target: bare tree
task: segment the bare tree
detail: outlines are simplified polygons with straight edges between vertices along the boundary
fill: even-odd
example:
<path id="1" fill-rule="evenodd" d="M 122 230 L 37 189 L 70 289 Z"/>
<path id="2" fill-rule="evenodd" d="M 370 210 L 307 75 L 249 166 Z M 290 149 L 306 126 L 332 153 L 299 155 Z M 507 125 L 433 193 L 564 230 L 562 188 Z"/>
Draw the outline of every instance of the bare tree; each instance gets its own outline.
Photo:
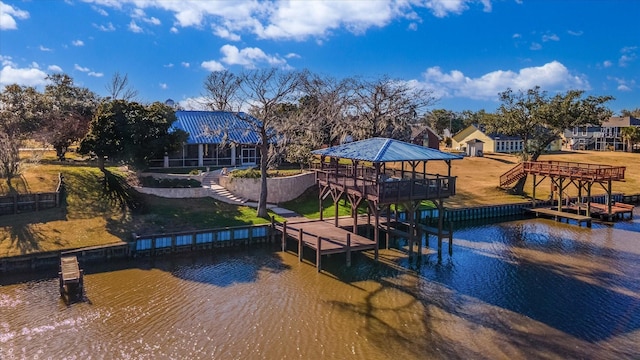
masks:
<path id="1" fill-rule="evenodd" d="M 227 132 L 231 130 L 252 132 L 257 134 L 259 139 L 257 146 L 260 152 L 261 191 L 258 203 L 257 215 L 261 217 L 267 217 L 267 170 L 279 154 L 283 145 L 282 139 L 283 129 L 287 126 L 288 112 L 299 96 L 300 73 L 273 69 L 257 69 L 244 72 L 237 76 L 226 72 L 212 73 L 205 82 L 205 88 L 210 108 L 218 110 L 224 109 L 229 110 L 236 109 L 235 114 L 240 121 L 242 128 L 223 129 Z M 248 113 L 237 111 L 244 108 L 248 108 Z"/>
<path id="2" fill-rule="evenodd" d="M 424 112 L 427 107 L 436 103 L 431 91 L 411 86 L 406 81 L 395 80 L 386 76 L 371 81 L 361 80 L 357 82 L 354 100 L 351 106 L 352 120 L 345 125 L 354 138 L 359 139 L 374 137 L 385 137 L 403 140 L 409 140 L 411 130 L 410 126 L 417 118 L 418 113 Z"/>
<path id="3" fill-rule="evenodd" d="M 131 87 L 129 83 L 127 74 L 122 75 L 117 71 L 112 77 L 110 82 L 105 86 L 108 92 L 111 99 L 116 100 L 134 101 L 138 94 L 138 91 Z"/>
<path id="4" fill-rule="evenodd" d="M 0 176 L 6 178 L 8 184 L 10 184 L 12 178 L 19 174 L 20 168 L 19 148 L 21 141 L 27 138 L 35 130 L 39 127 L 43 108 L 41 94 L 37 92 L 35 88 L 22 86 L 14 84 L 6 86 L 0 94 Z"/>
<path id="5" fill-rule="evenodd" d="M 226 70 L 213 72 L 207 77 L 204 83 L 204 87 L 206 92 L 204 96 L 205 100 L 205 105 L 212 110 L 217 111 L 239 111 L 241 102 L 238 96 L 242 80 L 240 77 Z"/>

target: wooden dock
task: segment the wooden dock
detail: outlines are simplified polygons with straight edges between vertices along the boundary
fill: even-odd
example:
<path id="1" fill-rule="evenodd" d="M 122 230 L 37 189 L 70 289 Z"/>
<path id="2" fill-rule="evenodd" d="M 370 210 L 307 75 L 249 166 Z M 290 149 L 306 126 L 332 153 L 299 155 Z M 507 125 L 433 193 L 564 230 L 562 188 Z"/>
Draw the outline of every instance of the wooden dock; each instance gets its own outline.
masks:
<path id="1" fill-rule="evenodd" d="M 82 297 L 83 291 L 83 271 L 79 268 L 79 264 L 76 256 L 64 256 L 60 258 L 59 284 L 61 296 L 65 297 L 70 300 L 73 298 L 78 298 Z"/>
<path id="2" fill-rule="evenodd" d="M 540 215 L 545 215 L 556 219 L 556 221 L 560 221 L 564 218 L 568 223 L 568 220 L 574 220 L 579 223 L 577 224 L 586 223 L 587 227 L 591 227 L 592 219 L 590 216 L 585 216 L 568 212 L 565 212 L 554 210 L 547 208 L 533 208 L 528 210 L 529 211 L 535 213 L 537 217 Z"/>
<path id="3" fill-rule="evenodd" d="M 618 218 L 623 219 L 627 213 L 631 219 L 633 216 L 633 212 L 634 206 L 632 205 L 617 202 L 611 205 L 611 212 L 609 215 L 607 204 L 593 203 L 590 204 L 590 214 L 603 218 L 607 217 L 610 221 L 614 218 Z"/>
<path id="4" fill-rule="evenodd" d="M 321 259 L 322 255 L 345 253 L 346 255 L 347 266 L 350 266 L 352 252 L 369 250 L 375 250 L 375 258 L 378 259 L 378 245 L 375 241 L 348 231 L 329 222 L 321 220 L 311 220 L 275 225 L 282 233 L 282 249 L 286 251 L 286 242 L 287 238 L 295 239 L 298 243 L 298 253 L 300 261 L 302 261 L 302 253 L 305 246 L 312 249 L 316 252 L 316 268 L 321 272 Z"/>

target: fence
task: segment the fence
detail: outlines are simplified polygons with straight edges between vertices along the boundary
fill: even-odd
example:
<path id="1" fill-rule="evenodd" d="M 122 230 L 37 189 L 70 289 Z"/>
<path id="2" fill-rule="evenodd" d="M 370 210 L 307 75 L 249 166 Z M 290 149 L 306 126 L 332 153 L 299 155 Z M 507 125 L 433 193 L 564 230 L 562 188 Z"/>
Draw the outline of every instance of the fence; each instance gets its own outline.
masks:
<path id="1" fill-rule="evenodd" d="M 59 173 L 58 178 L 58 184 L 55 192 L 51 192 L 27 194 L 15 194 L 13 195 L 0 197 L 0 215 L 6 215 L 32 211 L 36 211 L 58 207 L 61 201 L 61 193 L 63 192 L 64 184 L 63 176 Z"/>

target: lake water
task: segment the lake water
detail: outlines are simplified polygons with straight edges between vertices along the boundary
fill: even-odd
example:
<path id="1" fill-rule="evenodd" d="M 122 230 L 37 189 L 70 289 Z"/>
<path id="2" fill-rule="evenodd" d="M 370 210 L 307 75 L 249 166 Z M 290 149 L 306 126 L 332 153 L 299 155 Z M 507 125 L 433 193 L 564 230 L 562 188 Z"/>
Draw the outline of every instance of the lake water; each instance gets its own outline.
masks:
<path id="1" fill-rule="evenodd" d="M 515 221 L 466 227 L 455 232 L 453 257 L 444 254 L 441 260 L 430 250 L 420 265 L 407 259 L 406 252 L 395 249 L 381 251 L 379 264 L 365 254 L 357 255 L 351 268 L 344 267 L 344 256 L 335 255 L 323 260 L 324 271 L 318 274 L 311 261 L 299 262 L 295 253 L 282 253 L 270 246 L 189 257 L 142 260 L 86 267 L 86 302 L 67 305 L 59 298 L 57 279 L 41 279 L 0 286 L 0 359 L 44 358 L 63 359 L 371 359 L 640 359 L 640 216 L 632 221 L 618 223 L 613 227 L 595 224 L 592 229 L 540 219 Z M 3 283 L 13 282 L 5 276 Z"/>

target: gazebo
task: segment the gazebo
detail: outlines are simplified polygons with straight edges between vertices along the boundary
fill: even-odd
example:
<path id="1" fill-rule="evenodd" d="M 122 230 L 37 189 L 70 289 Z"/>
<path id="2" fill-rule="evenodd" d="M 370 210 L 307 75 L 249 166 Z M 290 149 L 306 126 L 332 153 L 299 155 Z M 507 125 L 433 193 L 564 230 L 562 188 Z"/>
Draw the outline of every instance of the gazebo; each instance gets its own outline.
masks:
<path id="1" fill-rule="evenodd" d="M 426 200 L 432 201 L 438 209 L 438 224 L 437 231 L 440 253 L 444 216 L 443 199 L 455 195 L 457 177 L 451 176 L 451 161 L 463 158 L 460 156 L 389 138 L 371 138 L 313 151 L 321 159 L 317 171 L 317 181 L 319 188 L 319 203 L 321 220 L 323 209 L 323 200 L 330 195 L 335 206 L 335 226 L 338 226 L 338 202 L 343 196 L 350 202 L 353 221 L 353 232 L 357 234 L 358 220 L 357 208 L 366 200 L 369 213 L 373 215 L 375 223 L 374 240 L 377 244 L 379 240 L 380 218 L 382 210 L 386 207 L 387 221 L 387 247 L 390 230 L 391 205 L 400 205 L 407 210 L 408 240 L 412 250 L 416 233 L 424 229 L 417 226 L 415 214 L 421 203 Z M 429 161 L 444 161 L 447 165 L 447 174 L 429 173 L 427 165 Z"/>

